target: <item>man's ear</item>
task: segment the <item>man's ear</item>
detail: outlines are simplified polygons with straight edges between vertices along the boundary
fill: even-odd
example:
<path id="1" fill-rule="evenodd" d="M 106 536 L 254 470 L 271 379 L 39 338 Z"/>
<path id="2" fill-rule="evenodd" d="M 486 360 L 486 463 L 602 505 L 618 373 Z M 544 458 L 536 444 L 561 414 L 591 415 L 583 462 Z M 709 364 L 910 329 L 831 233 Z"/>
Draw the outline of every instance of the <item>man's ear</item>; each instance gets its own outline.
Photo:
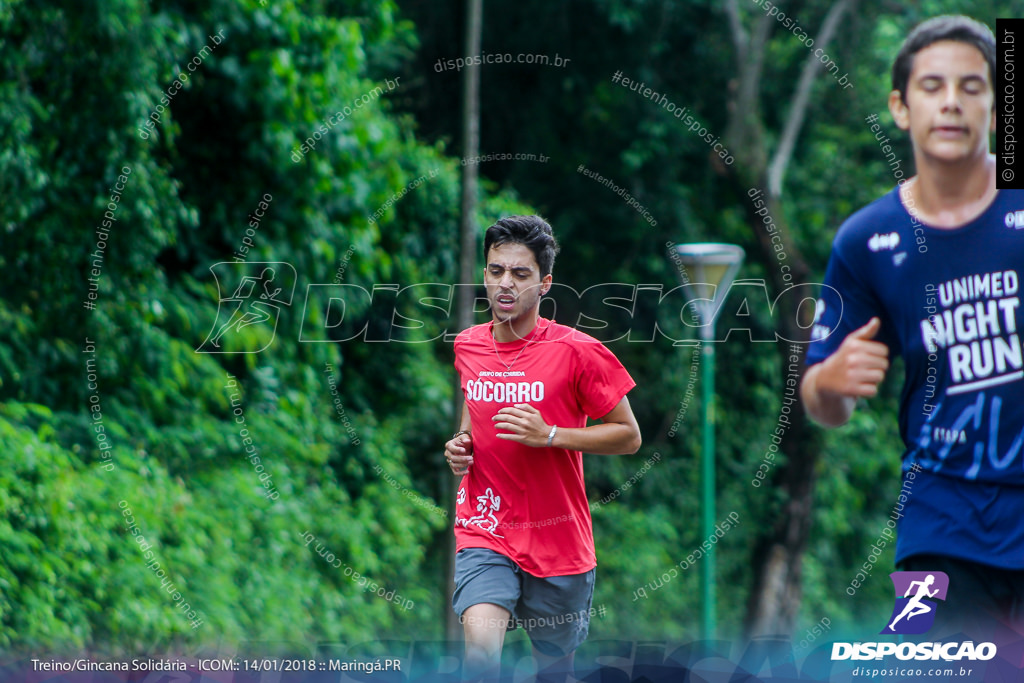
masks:
<path id="1" fill-rule="evenodd" d="M 901 93 L 897 89 L 890 92 L 888 103 L 889 109 L 897 126 L 903 130 L 909 130 L 909 111 L 903 100 Z"/>
<path id="2" fill-rule="evenodd" d="M 550 289 L 552 284 L 553 279 L 551 273 L 542 278 L 541 283 L 541 287 L 540 292 L 541 296 L 545 295 Z"/>

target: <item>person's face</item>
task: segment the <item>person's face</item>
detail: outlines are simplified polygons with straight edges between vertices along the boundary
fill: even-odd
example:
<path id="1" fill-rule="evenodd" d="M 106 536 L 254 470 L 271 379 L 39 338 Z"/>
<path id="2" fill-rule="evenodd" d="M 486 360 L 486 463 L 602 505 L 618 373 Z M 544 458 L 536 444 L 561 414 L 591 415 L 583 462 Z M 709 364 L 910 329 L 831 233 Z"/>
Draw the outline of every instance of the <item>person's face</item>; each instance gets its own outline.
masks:
<path id="1" fill-rule="evenodd" d="M 498 323 L 517 320 L 535 311 L 539 305 L 540 297 L 549 290 L 552 279 L 551 274 L 540 277 L 540 270 L 533 252 L 529 247 L 518 243 L 506 243 L 489 248 L 484 275 L 484 282 L 494 321 Z"/>
<path id="2" fill-rule="evenodd" d="M 897 90 L 890 93 L 889 108 L 898 126 L 909 131 L 916 152 L 940 161 L 955 162 L 988 154 L 989 134 L 995 124 L 994 95 L 987 62 L 981 52 L 971 44 L 955 41 L 939 41 L 916 53 L 906 89 L 904 105 Z"/>

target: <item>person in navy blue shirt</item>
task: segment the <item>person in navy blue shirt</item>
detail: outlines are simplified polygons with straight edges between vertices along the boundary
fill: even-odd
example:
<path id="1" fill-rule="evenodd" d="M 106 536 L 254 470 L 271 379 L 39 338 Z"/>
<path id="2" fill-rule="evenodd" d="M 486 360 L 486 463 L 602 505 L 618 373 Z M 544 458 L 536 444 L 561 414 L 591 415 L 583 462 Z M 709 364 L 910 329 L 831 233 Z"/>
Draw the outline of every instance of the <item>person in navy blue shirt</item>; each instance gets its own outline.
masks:
<path id="1" fill-rule="evenodd" d="M 889 109 L 897 126 L 911 135 L 916 174 L 849 218 L 837 233 L 818 305 L 801 393 L 808 415 L 827 428 L 841 426 L 851 418 L 857 399 L 875 396 L 896 354 L 904 357 L 905 371 L 898 422 L 905 449 L 902 459 L 903 483 L 895 507 L 899 521 L 895 563 L 901 571 L 944 571 L 949 577 L 948 593 L 929 636 L 967 634 L 985 640 L 1024 634 L 1024 359 L 1022 353 L 1021 279 L 1024 274 L 1024 191 L 996 190 L 996 159 L 989 151 L 990 130 L 995 126 L 995 39 L 989 27 L 967 18 L 946 16 L 926 21 L 912 31 L 895 59 Z"/>

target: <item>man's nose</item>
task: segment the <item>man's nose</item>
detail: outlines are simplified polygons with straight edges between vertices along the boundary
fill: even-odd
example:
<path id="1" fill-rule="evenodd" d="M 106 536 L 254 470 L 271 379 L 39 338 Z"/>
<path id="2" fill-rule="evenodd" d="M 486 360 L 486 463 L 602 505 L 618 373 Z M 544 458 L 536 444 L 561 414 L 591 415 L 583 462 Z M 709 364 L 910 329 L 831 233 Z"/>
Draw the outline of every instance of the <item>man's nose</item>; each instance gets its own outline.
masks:
<path id="1" fill-rule="evenodd" d="M 944 110 L 959 110 L 961 107 L 961 102 L 960 100 L 961 94 L 956 83 L 950 81 L 943 90 L 943 106 Z"/>

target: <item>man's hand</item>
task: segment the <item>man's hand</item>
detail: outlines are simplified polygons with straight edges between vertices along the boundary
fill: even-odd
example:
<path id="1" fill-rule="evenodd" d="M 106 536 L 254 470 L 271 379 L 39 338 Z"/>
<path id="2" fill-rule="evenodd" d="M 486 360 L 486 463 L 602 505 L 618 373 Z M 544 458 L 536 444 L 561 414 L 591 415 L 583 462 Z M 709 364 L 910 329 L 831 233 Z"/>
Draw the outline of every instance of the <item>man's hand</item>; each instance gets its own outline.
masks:
<path id="1" fill-rule="evenodd" d="M 873 340 L 880 328 L 881 323 L 879 317 L 873 317 L 867 324 L 849 334 L 834 353 L 821 363 L 809 369 L 804 378 L 802 389 L 802 395 L 809 414 L 817 421 L 827 426 L 837 426 L 846 422 L 852 414 L 855 399 L 875 396 L 889 367 L 888 348 L 885 344 Z"/>
<path id="2" fill-rule="evenodd" d="M 823 368 L 819 373 L 817 384 L 818 390 L 855 398 L 875 396 L 889 366 L 888 355 L 888 347 L 884 344 L 873 340 L 880 327 L 880 319 L 874 316 L 866 325 L 850 333 L 844 340 L 836 352 L 822 363 Z"/>
<path id="3" fill-rule="evenodd" d="M 510 407 L 501 408 L 493 418 L 495 429 L 504 430 L 511 433 L 498 433 L 497 438 L 515 441 L 531 447 L 546 447 L 551 425 L 546 424 L 537 409 L 526 403 L 517 403 Z"/>
<path id="4" fill-rule="evenodd" d="M 473 446 L 471 434 L 462 433 L 445 443 L 445 456 L 453 472 L 457 477 L 466 474 L 470 466 L 473 462 Z"/>

